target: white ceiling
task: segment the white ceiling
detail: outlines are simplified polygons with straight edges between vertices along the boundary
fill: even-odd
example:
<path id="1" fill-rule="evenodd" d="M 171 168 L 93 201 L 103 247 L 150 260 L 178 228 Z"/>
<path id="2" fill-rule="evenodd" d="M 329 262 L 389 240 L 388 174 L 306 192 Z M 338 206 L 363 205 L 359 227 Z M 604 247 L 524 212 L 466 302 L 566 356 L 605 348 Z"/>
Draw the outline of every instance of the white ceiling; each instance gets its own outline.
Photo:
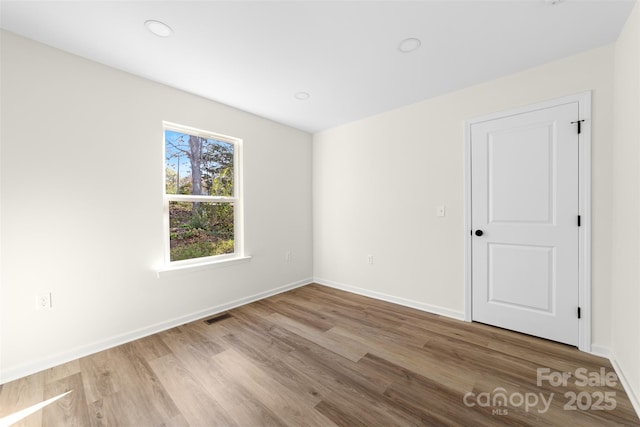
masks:
<path id="1" fill-rule="evenodd" d="M 564 0 L 553 6 L 547 0 L 315 1 L 13 1 L 1 0 L 0 23 L 4 29 L 101 63 L 269 118 L 309 132 L 315 132 L 502 76 L 615 41 L 636 0 Z M 147 31 L 143 24 L 150 19 L 163 21 L 174 29 L 173 37 L 160 38 Z M 414 53 L 401 53 L 397 46 L 407 37 L 419 38 L 423 44 Z M 311 93 L 311 99 L 304 101 L 295 100 L 294 94 L 300 91 Z"/>

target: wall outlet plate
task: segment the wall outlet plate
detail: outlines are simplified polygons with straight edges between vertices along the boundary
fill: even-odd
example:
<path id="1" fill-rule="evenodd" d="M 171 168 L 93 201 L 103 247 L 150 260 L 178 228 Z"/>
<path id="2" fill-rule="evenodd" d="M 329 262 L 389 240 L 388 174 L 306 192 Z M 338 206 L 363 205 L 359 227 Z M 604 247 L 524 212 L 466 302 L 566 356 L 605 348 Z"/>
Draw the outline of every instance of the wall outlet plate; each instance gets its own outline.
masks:
<path id="1" fill-rule="evenodd" d="M 51 292 L 42 292 L 36 295 L 36 308 L 39 310 L 49 309 L 52 308 L 51 299 Z"/>

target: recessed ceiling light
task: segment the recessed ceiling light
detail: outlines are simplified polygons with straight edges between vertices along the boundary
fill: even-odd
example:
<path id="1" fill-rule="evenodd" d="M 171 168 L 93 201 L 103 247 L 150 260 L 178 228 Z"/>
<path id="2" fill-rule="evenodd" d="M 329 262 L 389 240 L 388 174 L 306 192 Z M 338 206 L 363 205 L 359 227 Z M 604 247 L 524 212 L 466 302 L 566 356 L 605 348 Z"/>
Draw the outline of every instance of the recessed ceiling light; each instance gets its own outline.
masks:
<path id="1" fill-rule="evenodd" d="M 169 26 L 162 22 L 154 20 L 147 20 L 144 24 L 147 29 L 151 32 L 157 36 L 162 37 L 168 37 L 173 34 L 173 30 Z"/>
<path id="2" fill-rule="evenodd" d="M 294 97 L 298 100 L 304 101 L 309 99 L 311 95 L 307 92 L 302 91 L 294 94 Z"/>
<path id="3" fill-rule="evenodd" d="M 419 39 L 415 38 L 406 38 L 408 39 L 404 39 L 399 45 L 398 48 L 400 52 L 404 53 L 408 53 L 412 52 L 416 50 L 421 46 L 421 42 Z"/>

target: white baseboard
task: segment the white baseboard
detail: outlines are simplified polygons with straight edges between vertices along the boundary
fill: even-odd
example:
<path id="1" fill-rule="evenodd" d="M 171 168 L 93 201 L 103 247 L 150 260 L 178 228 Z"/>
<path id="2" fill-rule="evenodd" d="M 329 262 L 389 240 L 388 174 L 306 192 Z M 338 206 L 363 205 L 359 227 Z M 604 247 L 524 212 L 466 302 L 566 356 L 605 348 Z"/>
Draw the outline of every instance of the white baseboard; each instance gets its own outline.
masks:
<path id="1" fill-rule="evenodd" d="M 299 287 L 312 283 L 312 278 L 307 278 L 298 281 L 226 303 L 203 310 L 175 318 L 89 344 L 35 361 L 28 362 L 5 370 L 1 373 L 0 385 L 41 371 L 82 357 L 120 345 L 178 326 L 210 316 Z"/>
<path id="2" fill-rule="evenodd" d="M 325 279 L 314 277 L 313 282 L 325 286 L 365 296 L 384 301 L 393 303 L 431 313 L 460 320 L 464 320 L 464 312 L 453 310 L 438 306 L 428 304 L 400 297 L 394 296 L 349 285 Z"/>
<path id="3" fill-rule="evenodd" d="M 609 348 L 603 346 L 592 344 L 591 346 L 591 350 L 589 353 L 594 355 L 596 356 L 603 357 L 609 359 L 611 359 L 611 353 Z"/>
<path id="4" fill-rule="evenodd" d="M 620 365 L 616 361 L 615 357 L 612 357 L 609 359 L 621 383 L 639 418 L 640 418 L 640 396 L 634 392 L 634 390 L 625 375 Z"/>
<path id="5" fill-rule="evenodd" d="M 639 418 L 640 418 L 640 397 L 634 391 L 626 377 L 624 372 L 609 348 L 597 345 L 592 345 L 590 353 L 591 354 L 608 359 L 615 371 L 617 376 L 634 408 Z"/>

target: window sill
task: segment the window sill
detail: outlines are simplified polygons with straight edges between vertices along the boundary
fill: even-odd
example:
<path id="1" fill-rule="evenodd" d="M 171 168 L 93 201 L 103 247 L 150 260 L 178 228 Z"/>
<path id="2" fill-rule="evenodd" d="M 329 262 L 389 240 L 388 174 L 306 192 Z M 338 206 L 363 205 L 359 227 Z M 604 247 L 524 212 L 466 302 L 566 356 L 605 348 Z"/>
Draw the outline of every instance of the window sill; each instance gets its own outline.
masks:
<path id="1" fill-rule="evenodd" d="M 239 264 L 246 263 L 250 261 L 252 257 L 249 255 L 221 260 L 175 266 L 164 266 L 156 270 L 157 277 L 161 278 L 173 275 L 177 273 L 189 273 L 208 269 L 224 267 Z"/>

